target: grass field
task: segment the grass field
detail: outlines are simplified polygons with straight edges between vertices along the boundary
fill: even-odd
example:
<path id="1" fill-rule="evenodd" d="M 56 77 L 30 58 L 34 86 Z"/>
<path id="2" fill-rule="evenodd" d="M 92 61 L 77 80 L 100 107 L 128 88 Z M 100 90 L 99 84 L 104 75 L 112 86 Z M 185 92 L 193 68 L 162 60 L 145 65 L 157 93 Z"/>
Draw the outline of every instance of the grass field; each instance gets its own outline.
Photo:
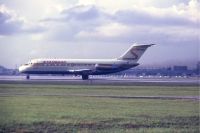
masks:
<path id="1" fill-rule="evenodd" d="M 77 133 L 109 132 L 107 133 L 114 132 L 119 133 L 128 132 L 174 132 L 199 132 L 199 100 L 191 99 L 161 99 L 129 98 L 135 96 L 199 96 L 199 88 L 194 86 L 189 87 L 169 86 L 110 86 L 78 86 L 56 85 L 19 85 L 0 84 L 0 132 L 70 132 Z"/>

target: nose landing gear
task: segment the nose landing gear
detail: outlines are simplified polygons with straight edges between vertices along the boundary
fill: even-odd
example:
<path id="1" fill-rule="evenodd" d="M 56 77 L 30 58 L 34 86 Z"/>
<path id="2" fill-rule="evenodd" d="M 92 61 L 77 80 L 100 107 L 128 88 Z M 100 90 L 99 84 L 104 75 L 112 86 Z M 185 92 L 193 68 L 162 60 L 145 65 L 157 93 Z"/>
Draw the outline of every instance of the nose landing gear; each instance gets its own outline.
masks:
<path id="1" fill-rule="evenodd" d="M 29 80 L 30 79 L 30 75 L 26 75 L 26 79 Z"/>

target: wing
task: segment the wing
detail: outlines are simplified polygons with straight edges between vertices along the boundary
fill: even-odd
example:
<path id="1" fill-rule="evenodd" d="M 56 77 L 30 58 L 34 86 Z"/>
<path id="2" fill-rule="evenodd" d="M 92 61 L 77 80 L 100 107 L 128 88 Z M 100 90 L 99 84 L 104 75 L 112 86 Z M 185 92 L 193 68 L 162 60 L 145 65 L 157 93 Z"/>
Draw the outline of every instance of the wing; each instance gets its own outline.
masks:
<path id="1" fill-rule="evenodd" d="M 82 75 L 88 75 L 94 72 L 94 70 L 88 69 L 80 69 L 76 70 L 69 70 L 70 73 Z"/>

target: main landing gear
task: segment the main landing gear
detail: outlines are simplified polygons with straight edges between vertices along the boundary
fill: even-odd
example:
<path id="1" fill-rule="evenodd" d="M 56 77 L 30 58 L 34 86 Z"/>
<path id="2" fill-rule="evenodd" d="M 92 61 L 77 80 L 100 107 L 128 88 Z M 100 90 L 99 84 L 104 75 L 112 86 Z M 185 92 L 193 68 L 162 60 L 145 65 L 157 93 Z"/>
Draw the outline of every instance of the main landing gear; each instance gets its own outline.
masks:
<path id="1" fill-rule="evenodd" d="M 88 80 L 89 79 L 89 75 L 82 75 L 82 80 Z"/>
<path id="2" fill-rule="evenodd" d="M 26 79 L 29 80 L 30 79 L 30 75 L 26 75 Z"/>

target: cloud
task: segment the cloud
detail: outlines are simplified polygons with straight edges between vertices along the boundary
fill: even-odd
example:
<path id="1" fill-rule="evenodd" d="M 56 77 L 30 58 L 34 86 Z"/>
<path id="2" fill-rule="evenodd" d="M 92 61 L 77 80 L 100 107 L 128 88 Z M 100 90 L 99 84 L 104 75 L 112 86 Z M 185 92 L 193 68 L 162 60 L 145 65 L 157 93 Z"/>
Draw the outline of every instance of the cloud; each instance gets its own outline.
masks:
<path id="1" fill-rule="evenodd" d="M 81 38 L 79 38 L 79 34 L 82 32 L 95 32 L 96 28 L 108 22 L 109 21 L 111 21 L 107 14 L 101 11 L 102 10 L 94 6 L 80 6 L 80 5 L 75 7 L 63 10 L 60 14 L 59 16 L 52 18 L 48 18 L 41 21 L 50 27 L 49 32 L 50 30 L 50 32 L 46 34 L 46 37 L 50 39 L 55 39 L 58 41 L 70 41 L 81 40 Z"/>
<path id="2" fill-rule="evenodd" d="M 26 33 L 34 33 L 43 32 L 45 29 L 45 27 L 39 24 L 34 24 L 29 22 L 24 18 L 17 15 L 14 11 L 9 9 L 4 5 L 0 5 L 0 35 L 3 36 L 7 36 L 15 34 Z"/>
<path id="3" fill-rule="evenodd" d="M 99 0 L 79 0 L 79 5 L 83 5 L 87 6 L 88 5 L 94 5 L 99 7 L 103 7 L 105 10 L 113 13 L 120 10 L 130 10 L 136 7 L 138 7 L 140 9 L 153 7 L 158 8 L 166 8 L 179 5 L 180 4 L 189 4 L 187 3 L 191 0 L 175 0 L 171 1 L 167 0 L 159 0 L 161 1 L 155 0 L 123 0 L 117 0 L 117 2 L 113 3 L 113 0 L 105 0 L 107 1 Z"/>
<path id="4" fill-rule="evenodd" d="M 93 5 L 88 5 L 86 6 L 80 5 L 65 9 L 62 11 L 61 11 L 59 15 L 52 17 L 41 20 L 44 22 L 55 22 L 74 23 L 83 24 L 83 25 L 86 24 L 88 26 L 92 24 L 93 25 L 98 25 L 103 23 L 103 21 L 105 21 L 108 14 L 103 12 L 101 9 Z"/>
<path id="5" fill-rule="evenodd" d="M 117 21 L 124 24 L 133 25 L 143 25 L 160 26 L 187 26 L 196 27 L 198 23 L 196 22 L 194 22 L 188 19 L 184 16 L 181 16 L 175 13 L 166 13 L 163 15 L 158 15 L 152 14 L 148 12 L 135 9 L 133 10 L 125 10 L 116 12 L 115 17 L 116 21 Z"/>
<path id="6" fill-rule="evenodd" d="M 53 39 L 60 41 L 79 41 L 83 42 L 94 41 L 105 42 L 110 41 L 115 42 L 130 43 L 134 41 L 141 42 L 148 42 L 150 41 L 160 43 L 165 43 L 174 44 L 178 42 L 175 42 L 182 39 L 180 38 L 188 38 L 184 40 L 190 41 L 190 39 L 196 42 L 198 36 L 196 30 L 198 23 L 199 16 L 196 15 L 199 6 L 199 2 L 193 0 L 188 3 L 181 3 L 164 8 L 150 7 L 146 7 L 134 6 L 130 9 L 119 9 L 114 12 L 109 12 L 102 7 L 96 6 L 94 1 L 88 1 L 89 4 L 74 6 L 73 8 L 65 9 L 61 12 L 59 16 L 45 19 L 43 23 L 49 24 L 50 29 L 49 30 L 50 32 L 46 34 L 46 38 Z M 167 41 L 163 41 L 167 38 Z M 186 31 L 188 32 L 181 32 Z"/>
<path id="7" fill-rule="evenodd" d="M 86 21 L 94 19 L 97 19 L 99 16 L 99 10 L 94 6 L 77 6 L 69 9 L 67 9 L 63 11 L 62 12 L 61 14 L 65 15 L 67 20 L 72 19 L 79 21 Z"/>
<path id="8" fill-rule="evenodd" d="M 22 20 L 18 19 L 16 15 L 5 7 L 4 5 L 0 5 L 0 35 L 10 35 L 20 31 L 22 26 L 24 22 Z"/>

